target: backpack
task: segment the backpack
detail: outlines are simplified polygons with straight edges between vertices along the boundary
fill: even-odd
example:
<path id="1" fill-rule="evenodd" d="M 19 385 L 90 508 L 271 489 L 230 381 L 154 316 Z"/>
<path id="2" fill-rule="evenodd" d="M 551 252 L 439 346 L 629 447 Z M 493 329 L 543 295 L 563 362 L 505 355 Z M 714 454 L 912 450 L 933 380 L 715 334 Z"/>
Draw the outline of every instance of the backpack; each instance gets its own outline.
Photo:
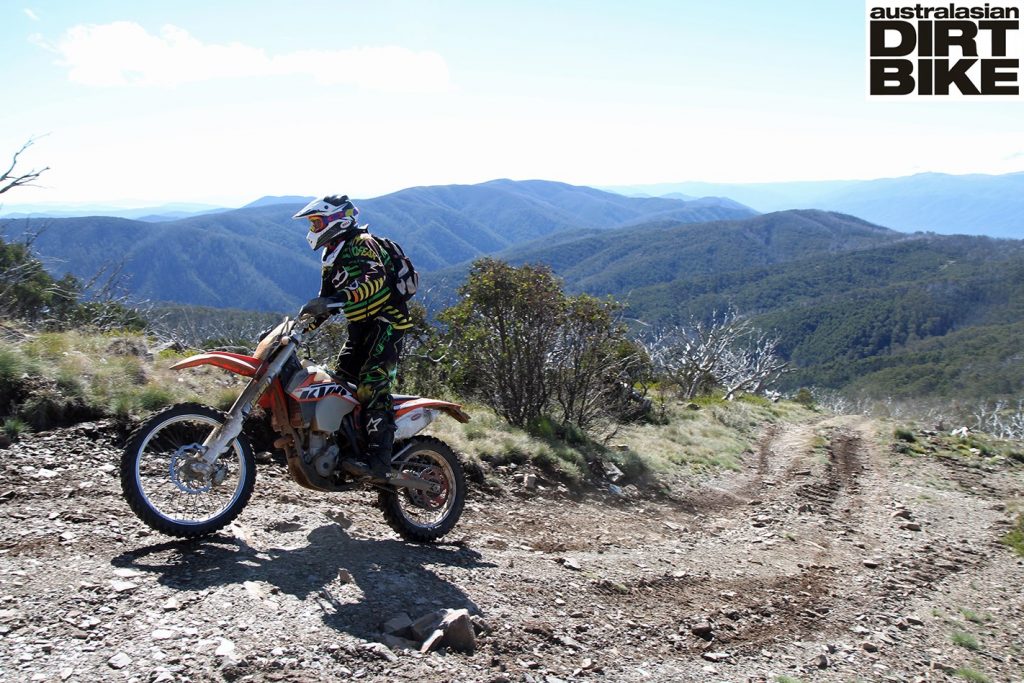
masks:
<path id="1" fill-rule="evenodd" d="M 374 235 L 373 237 L 389 255 L 394 271 L 396 290 L 403 301 L 407 301 L 413 297 L 418 287 L 419 277 L 411 261 L 399 244 L 385 237 Z"/>

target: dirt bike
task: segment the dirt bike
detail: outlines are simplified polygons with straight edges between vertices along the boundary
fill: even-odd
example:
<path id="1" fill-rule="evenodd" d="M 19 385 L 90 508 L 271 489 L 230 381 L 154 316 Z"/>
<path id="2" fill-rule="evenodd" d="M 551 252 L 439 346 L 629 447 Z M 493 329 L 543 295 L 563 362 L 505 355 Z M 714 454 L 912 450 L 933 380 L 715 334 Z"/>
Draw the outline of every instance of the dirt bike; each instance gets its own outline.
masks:
<path id="1" fill-rule="evenodd" d="M 300 358 L 299 351 L 312 321 L 304 317 L 297 321 L 287 318 L 261 338 L 252 356 L 214 351 L 194 355 L 170 366 L 175 370 L 210 364 L 250 379 L 227 413 L 196 403 L 177 404 L 151 416 L 130 436 L 121 461 L 122 494 L 135 514 L 151 528 L 172 536 L 192 538 L 210 534 L 230 523 L 248 503 L 256 482 L 253 450 L 243 432 L 244 421 L 256 404 L 269 413 L 271 428 L 280 435 L 273 445 L 285 452 L 289 475 L 300 486 L 317 491 L 336 492 L 371 486 L 378 488 L 378 503 L 388 524 L 405 539 L 420 542 L 436 540 L 453 529 L 462 512 L 466 494 L 465 479 L 461 464 L 451 448 L 437 438 L 417 435 L 441 413 L 465 423 L 470 419 L 459 404 L 408 395 L 393 395 L 396 428 L 391 470 L 385 479 L 375 478 L 361 461 L 366 441 L 359 426 L 362 411 L 353 386 L 331 375 L 327 370 Z"/>

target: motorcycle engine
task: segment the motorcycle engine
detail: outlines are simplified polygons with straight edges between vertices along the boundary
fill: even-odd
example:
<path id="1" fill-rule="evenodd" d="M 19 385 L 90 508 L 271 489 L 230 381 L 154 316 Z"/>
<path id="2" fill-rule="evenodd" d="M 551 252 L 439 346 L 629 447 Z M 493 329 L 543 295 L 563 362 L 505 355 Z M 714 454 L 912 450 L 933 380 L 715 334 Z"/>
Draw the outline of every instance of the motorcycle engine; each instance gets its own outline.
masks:
<path id="1" fill-rule="evenodd" d="M 309 452 L 309 458 L 319 475 L 323 477 L 328 477 L 335 471 L 339 455 L 339 449 L 331 435 L 323 432 L 315 432 L 310 435 Z"/>

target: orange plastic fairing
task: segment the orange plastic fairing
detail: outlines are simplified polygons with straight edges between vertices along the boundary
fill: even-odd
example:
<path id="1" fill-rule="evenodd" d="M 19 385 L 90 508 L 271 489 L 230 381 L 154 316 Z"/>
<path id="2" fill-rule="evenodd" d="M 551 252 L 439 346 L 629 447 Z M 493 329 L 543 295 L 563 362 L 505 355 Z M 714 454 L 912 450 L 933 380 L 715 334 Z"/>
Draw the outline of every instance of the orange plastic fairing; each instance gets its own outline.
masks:
<path id="1" fill-rule="evenodd" d="M 405 400 L 394 406 L 396 417 L 399 417 L 417 408 L 430 408 L 439 410 L 445 412 L 457 421 L 465 423 L 470 420 L 469 415 L 464 412 L 459 404 L 439 400 L 424 398 L 417 398 L 410 400 Z"/>
<path id="2" fill-rule="evenodd" d="M 171 369 L 176 370 L 203 365 L 213 365 L 230 371 L 243 376 L 250 377 L 254 376 L 262 364 L 258 358 L 225 352 L 209 352 L 189 357 L 172 365 Z"/>

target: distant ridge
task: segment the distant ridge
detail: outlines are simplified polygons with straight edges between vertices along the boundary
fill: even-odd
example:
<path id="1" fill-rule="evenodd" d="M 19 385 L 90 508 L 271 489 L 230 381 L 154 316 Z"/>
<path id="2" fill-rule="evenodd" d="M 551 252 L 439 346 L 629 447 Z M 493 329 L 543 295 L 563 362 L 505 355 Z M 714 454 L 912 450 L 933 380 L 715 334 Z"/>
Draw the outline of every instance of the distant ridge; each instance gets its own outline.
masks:
<path id="1" fill-rule="evenodd" d="M 697 195 L 723 195 L 763 212 L 787 209 L 811 208 L 848 213 L 904 232 L 927 231 L 943 234 L 970 234 L 1024 239 L 1024 171 L 1000 175 L 923 173 L 909 176 L 867 180 L 817 181 L 735 184 L 721 184 L 701 182 L 668 183 L 611 188 L 626 194 L 643 193 L 654 196 Z"/>

